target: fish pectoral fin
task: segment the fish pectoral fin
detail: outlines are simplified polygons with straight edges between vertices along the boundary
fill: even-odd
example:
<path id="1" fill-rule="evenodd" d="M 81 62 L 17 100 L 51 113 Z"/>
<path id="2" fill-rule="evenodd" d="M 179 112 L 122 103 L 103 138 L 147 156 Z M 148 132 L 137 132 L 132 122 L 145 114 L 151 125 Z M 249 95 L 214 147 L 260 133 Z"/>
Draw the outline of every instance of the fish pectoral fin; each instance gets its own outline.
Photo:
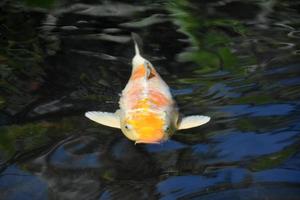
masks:
<path id="1" fill-rule="evenodd" d="M 206 116 L 198 115 L 191 115 L 193 116 L 189 116 L 182 118 L 183 119 L 179 122 L 178 127 L 177 129 L 179 130 L 192 128 L 195 127 L 202 125 L 208 122 L 209 120 L 210 122 L 210 117 Z"/>
<path id="2" fill-rule="evenodd" d="M 88 118 L 94 121 L 103 125 L 116 128 L 120 128 L 120 119 L 118 114 L 114 113 L 105 112 L 97 111 L 89 111 L 91 112 L 86 112 L 85 115 Z"/>

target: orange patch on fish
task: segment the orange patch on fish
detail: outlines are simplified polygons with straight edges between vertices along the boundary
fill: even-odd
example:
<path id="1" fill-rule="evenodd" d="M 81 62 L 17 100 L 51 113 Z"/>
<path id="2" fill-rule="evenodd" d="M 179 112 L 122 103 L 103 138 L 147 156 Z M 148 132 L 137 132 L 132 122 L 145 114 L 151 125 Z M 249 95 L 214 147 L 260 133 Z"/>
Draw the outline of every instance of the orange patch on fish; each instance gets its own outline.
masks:
<path id="1" fill-rule="evenodd" d="M 141 93 L 143 90 L 141 87 L 137 86 L 136 87 L 132 89 L 128 92 L 128 96 L 132 97 L 133 98 L 138 97 Z"/>
<path id="2" fill-rule="evenodd" d="M 133 75 L 132 73 L 131 79 L 135 80 L 139 78 L 144 77 L 146 74 L 147 73 L 145 68 L 143 63 L 142 65 L 138 66 L 138 68 L 134 70 Z"/>
<path id="3" fill-rule="evenodd" d="M 163 139 L 164 135 L 163 131 L 164 121 L 157 115 L 153 113 L 138 112 L 133 114 L 132 119 L 127 122 L 132 125 L 138 134 L 139 135 L 139 139 L 138 140 L 142 142 L 157 142 Z"/>
<path id="4" fill-rule="evenodd" d="M 160 107 L 165 106 L 169 104 L 170 104 L 170 100 L 160 92 L 158 91 L 152 90 L 148 93 L 150 93 L 149 96 L 150 100 L 151 98 L 152 103 Z"/>
<path id="5" fill-rule="evenodd" d="M 162 107 L 167 106 L 171 103 L 169 99 L 160 92 L 159 91 L 151 90 L 150 89 L 148 96 L 147 94 L 147 98 L 137 100 L 138 94 L 139 91 L 137 90 L 130 93 L 131 99 L 131 108 L 134 109 L 149 109 L 154 106 L 157 107 Z"/>

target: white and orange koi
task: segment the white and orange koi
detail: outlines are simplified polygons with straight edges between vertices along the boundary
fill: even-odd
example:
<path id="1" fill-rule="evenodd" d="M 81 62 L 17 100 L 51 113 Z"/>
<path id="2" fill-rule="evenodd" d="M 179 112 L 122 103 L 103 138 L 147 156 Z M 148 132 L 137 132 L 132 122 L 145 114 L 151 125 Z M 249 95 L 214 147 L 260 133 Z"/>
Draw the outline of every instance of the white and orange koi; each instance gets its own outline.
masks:
<path id="1" fill-rule="evenodd" d="M 100 124 L 116 128 L 120 128 L 126 137 L 136 143 L 160 143 L 167 140 L 176 130 L 186 129 L 196 127 L 206 123 L 211 119 L 208 116 L 196 115 L 184 117 L 180 119 L 177 106 L 171 95 L 169 88 L 149 61 L 143 58 L 140 53 L 137 43 L 134 40 L 135 48 L 135 55 L 132 61 L 132 72 L 128 82 L 122 93 L 119 103 L 120 109 L 113 113 L 94 111 L 86 112 L 84 116 Z"/>

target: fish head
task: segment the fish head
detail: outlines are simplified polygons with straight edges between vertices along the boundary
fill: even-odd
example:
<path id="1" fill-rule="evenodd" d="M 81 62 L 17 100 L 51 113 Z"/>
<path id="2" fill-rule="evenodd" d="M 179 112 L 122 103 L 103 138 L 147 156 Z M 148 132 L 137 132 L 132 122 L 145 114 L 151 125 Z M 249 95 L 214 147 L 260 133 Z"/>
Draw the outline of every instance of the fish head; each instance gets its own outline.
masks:
<path id="1" fill-rule="evenodd" d="M 175 130 L 169 120 L 168 115 L 164 112 L 154 112 L 138 111 L 128 113 L 124 119 L 121 123 L 121 128 L 123 132 L 129 139 L 134 141 L 137 143 L 161 143 L 167 140 L 174 131 Z"/>

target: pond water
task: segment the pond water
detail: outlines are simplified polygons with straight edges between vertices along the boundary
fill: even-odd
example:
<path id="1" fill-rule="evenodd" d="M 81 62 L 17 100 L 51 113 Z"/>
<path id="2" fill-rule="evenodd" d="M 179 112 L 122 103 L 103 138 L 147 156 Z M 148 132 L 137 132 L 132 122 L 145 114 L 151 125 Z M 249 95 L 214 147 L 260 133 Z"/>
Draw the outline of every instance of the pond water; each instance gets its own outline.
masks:
<path id="1" fill-rule="evenodd" d="M 21 199 L 154 199 L 300 199 L 300 193 L 300 100 L 300 2 L 291 0 L 255 0 L 251 1 L 223 0 L 204 1 L 188 0 L 127 1 L 49 0 L 45 1 L 27 0 L 11 1 L 7 0 L 0 3 L 0 155 L 0 199 L 16 200 Z M 114 111 L 118 106 L 119 94 L 128 80 L 131 68 L 130 63 L 134 53 L 130 33 L 138 33 L 143 41 L 143 55 L 154 64 L 161 75 L 168 84 L 183 114 L 201 114 L 213 117 L 209 123 L 200 127 L 178 132 L 167 142 L 160 145 L 135 144 L 124 137 L 119 130 L 99 125 L 84 117 L 84 111 L 91 110 Z"/>

